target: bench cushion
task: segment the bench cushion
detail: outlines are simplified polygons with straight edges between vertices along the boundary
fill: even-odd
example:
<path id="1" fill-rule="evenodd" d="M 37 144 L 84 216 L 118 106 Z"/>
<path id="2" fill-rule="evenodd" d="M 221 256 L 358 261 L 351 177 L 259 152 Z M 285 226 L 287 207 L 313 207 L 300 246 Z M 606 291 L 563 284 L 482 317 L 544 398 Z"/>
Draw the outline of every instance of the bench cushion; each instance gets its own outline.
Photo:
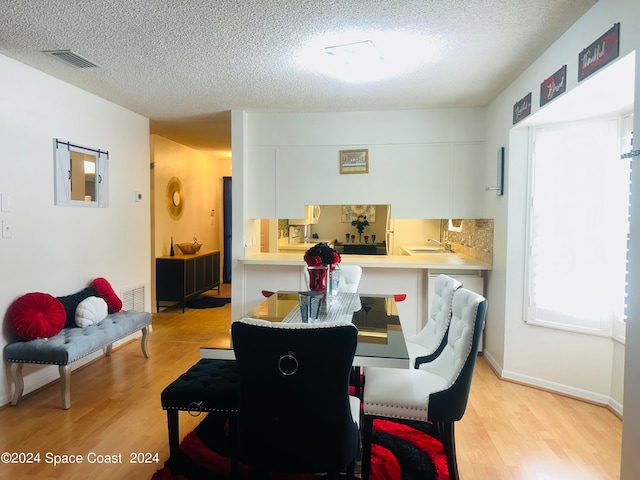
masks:
<path id="1" fill-rule="evenodd" d="M 75 321 L 77 326 L 83 328 L 100 322 L 108 316 L 108 309 L 106 301 L 99 297 L 88 297 L 79 304 L 76 310 Z"/>
<path id="2" fill-rule="evenodd" d="M 15 300 L 10 306 L 8 310 L 8 316 L 10 324 L 16 334 L 22 338 L 28 340 L 32 339 L 53 337 L 59 333 L 65 325 L 66 315 L 63 305 L 54 297 L 46 293 L 36 292 L 32 292 L 24 295 Z"/>
<path id="3" fill-rule="evenodd" d="M 233 412 L 238 410 L 240 388 L 239 383 L 239 374 L 235 360 L 202 359 L 194 365 L 164 389 L 161 395 L 161 402 L 164 409 L 208 411 L 228 411 Z"/>
<path id="4" fill-rule="evenodd" d="M 109 313 L 115 313 L 121 310 L 123 305 L 121 300 L 114 291 L 112 287 L 108 281 L 104 278 L 99 277 L 93 280 L 91 285 L 95 290 L 98 294 L 101 297 L 105 300 L 108 306 Z"/>
<path id="5" fill-rule="evenodd" d="M 87 287 L 80 291 L 70 295 L 57 297 L 64 307 L 66 312 L 66 322 L 65 327 L 72 328 L 76 326 L 75 321 L 75 314 L 77 307 L 82 301 L 91 296 L 99 296 L 95 289 L 92 287 Z"/>
<path id="6" fill-rule="evenodd" d="M 4 355 L 7 362 L 35 363 L 44 364 L 67 365 L 139 330 L 151 324 L 152 315 L 148 312 L 122 311 L 110 315 L 101 322 L 84 328 L 65 328 L 57 335 L 48 339 L 38 339 L 14 342 L 5 346 Z"/>

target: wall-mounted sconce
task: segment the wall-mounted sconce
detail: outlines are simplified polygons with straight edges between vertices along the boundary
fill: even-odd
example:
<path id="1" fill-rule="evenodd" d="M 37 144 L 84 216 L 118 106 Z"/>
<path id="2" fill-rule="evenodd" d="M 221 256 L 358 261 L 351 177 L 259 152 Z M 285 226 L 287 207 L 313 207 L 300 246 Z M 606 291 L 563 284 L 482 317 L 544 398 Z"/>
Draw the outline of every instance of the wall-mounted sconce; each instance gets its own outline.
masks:
<path id="1" fill-rule="evenodd" d="M 504 193 L 504 147 L 499 147 L 497 154 L 497 186 L 486 187 L 485 191 L 486 190 L 496 191 L 498 196 L 502 196 Z"/>

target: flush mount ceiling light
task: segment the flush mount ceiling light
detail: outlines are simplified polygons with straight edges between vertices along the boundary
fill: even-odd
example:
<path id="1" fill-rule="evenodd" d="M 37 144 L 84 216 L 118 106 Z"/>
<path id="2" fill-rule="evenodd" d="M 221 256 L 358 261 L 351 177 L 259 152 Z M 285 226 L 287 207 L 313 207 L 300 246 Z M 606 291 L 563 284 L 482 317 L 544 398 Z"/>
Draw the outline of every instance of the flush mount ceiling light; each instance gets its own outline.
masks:
<path id="1" fill-rule="evenodd" d="M 365 41 L 325 47 L 325 53 L 334 58 L 341 63 L 346 65 L 350 64 L 359 65 L 373 65 L 384 61 L 384 57 L 382 53 L 370 39 Z"/>
<path id="2" fill-rule="evenodd" d="M 435 60 L 442 49 L 441 42 L 437 39 L 413 32 L 401 31 L 388 32 L 374 31 L 352 31 L 332 34 L 315 39 L 295 53 L 293 60 L 299 67 L 312 72 L 334 77 L 349 83 L 364 83 L 405 74 L 424 64 Z"/>

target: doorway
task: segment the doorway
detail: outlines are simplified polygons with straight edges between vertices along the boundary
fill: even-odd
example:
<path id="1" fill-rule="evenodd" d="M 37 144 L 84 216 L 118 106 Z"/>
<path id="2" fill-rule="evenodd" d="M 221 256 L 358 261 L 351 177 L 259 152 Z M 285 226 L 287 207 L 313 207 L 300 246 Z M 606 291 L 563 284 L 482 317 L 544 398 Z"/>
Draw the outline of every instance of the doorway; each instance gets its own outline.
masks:
<path id="1" fill-rule="evenodd" d="M 232 280 L 231 275 L 232 270 L 231 265 L 232 251 L 231 253 L 232 243 L 232 177 L 226 175 L 223 179 L 223 233 L 223 282 L 226 284 L 231 284 Z"/>

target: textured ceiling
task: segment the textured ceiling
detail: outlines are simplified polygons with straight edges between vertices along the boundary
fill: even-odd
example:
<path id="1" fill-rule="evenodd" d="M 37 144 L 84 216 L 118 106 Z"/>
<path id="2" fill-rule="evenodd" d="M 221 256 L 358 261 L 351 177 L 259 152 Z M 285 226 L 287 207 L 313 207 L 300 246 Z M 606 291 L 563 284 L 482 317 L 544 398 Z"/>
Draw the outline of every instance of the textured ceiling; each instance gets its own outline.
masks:
<path id="1" fill-rule="evenodd" d="M 486 106 L 597 0 L 221 0 L 82 0 L 1 0 L 0 5 L 0 53 L 103 97 L 151 119 L 151 131 L 199 149 L 230 149 L 229 109 L 242 109 L 252 112 L 317 112 Z M 445 47 L 434 61 L 402 77 L 359 85 L 349 84 L 298 69 L 292 61 L 293 52 L 319 35 L 351 30 L 407 30 L 435 36 Z M 55 49 L 69 49 L 102 67 L 91 69 L 76 69 L 40 52 Z"/>

